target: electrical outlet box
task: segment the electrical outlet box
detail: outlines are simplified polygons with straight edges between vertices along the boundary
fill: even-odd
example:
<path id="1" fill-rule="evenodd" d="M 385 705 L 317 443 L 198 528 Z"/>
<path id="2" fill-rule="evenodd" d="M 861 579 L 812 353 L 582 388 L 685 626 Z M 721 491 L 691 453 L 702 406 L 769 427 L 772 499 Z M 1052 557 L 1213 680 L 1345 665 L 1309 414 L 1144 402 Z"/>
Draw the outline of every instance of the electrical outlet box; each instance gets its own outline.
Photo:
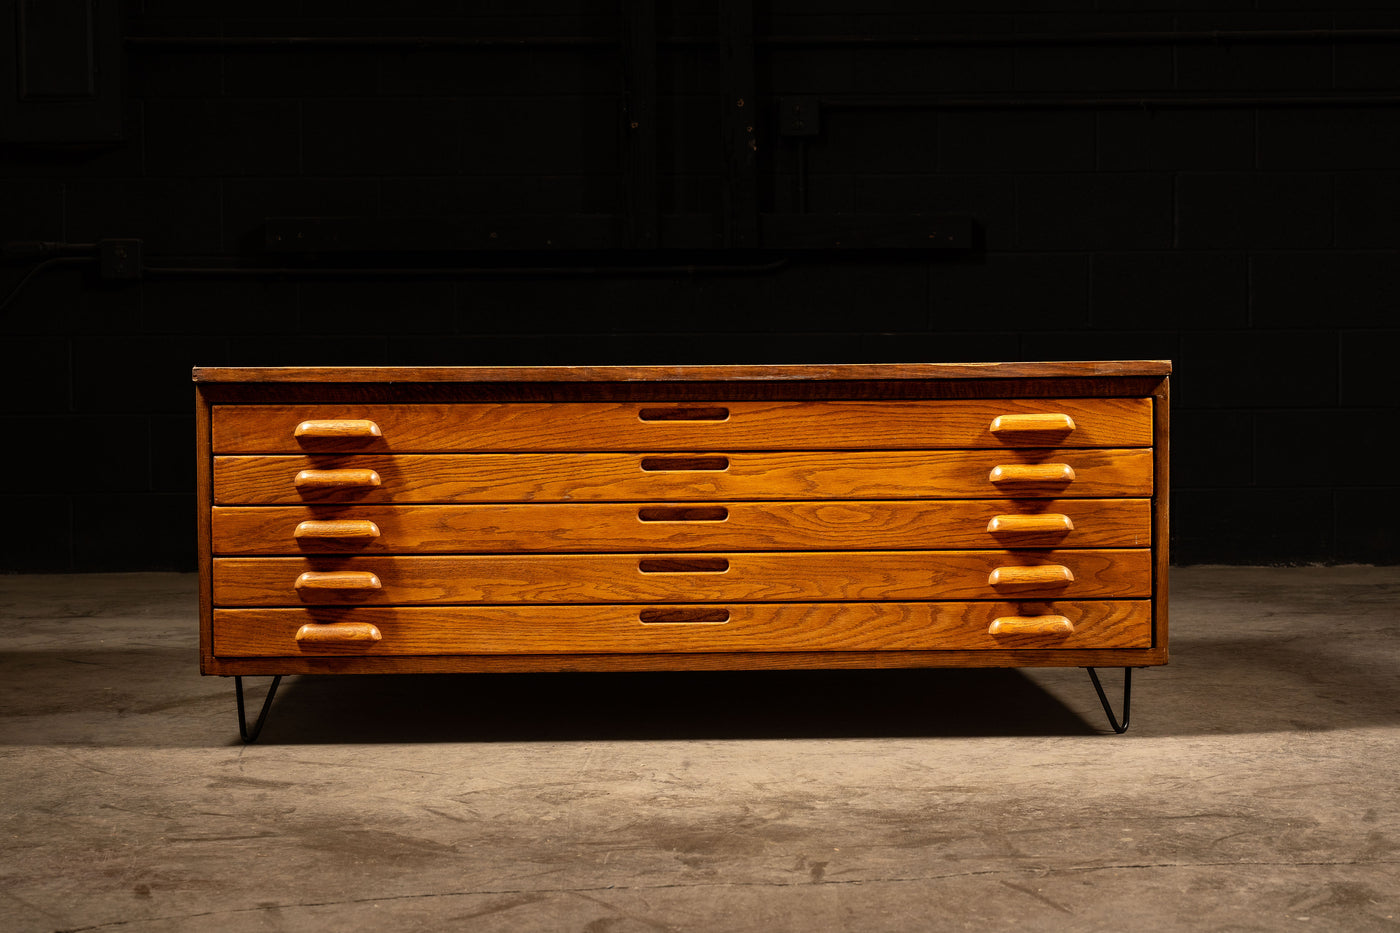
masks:
<path id="1" fill-rule="evenodd" d="M 137 279 L 141 277 L 142 263 L 142 241 L 138 239 L 105 239 L 98 242 L 101 279 Z"/>
<path id="2" fill-rule="evenodd" d="M 809 96 L 792 96 L 781 98 L 779 102 L 779 129 L 782 136 L 810 137 L 818 135 L 820 130 L 820 111 L 818 98 Z"/>

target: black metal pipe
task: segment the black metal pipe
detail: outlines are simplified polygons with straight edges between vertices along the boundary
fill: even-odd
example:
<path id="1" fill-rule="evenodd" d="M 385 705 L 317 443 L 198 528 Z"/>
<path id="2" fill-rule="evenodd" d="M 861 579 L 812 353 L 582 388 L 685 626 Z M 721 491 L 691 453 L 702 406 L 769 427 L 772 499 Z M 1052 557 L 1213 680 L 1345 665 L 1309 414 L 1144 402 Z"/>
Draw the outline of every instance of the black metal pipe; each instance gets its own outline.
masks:
<path id="1" fill-rule="evenodd" d="M 472 278 L 593 277 L 616 275 L 661 275 L 760 274 L 777 271 L 788 264 L 788 258 L 784 257 L 763 263 L 681 264 L 625 266 L 591 266 L 413 267 L 301 267 L 147 265 L 141 270 L 145 276 L 232 278 L 260 277 L 291 278 Z"/>
<path id="2" fill-rule="evenodd" d="M 347 36 L 127 36 L 124 42 L 133 50 L 153 52 L 195 50 L 349 50 L 364 49 L 373 50 L 507 48 L 575 48 L 616 47 L 620 41 L 615 37 L 585 36 L 387 36 L 381 37 Z"/>
<path id="3" fill-rule="evenodd" d="M 29 268 L 3 298 L 0 298 L 0 313 L 6 311 L 25 287 L 33 278 L 44 270 L 62 265 L 80 265 L 93 264 L 98 261 L 97 256 L 83 256 L 61 255 L 42 260 Z"/>
<path id="4" fill-rule="evenodd" d="M 1191 96 L 1163 94 L 1157 95 L 1111 96 L 955 97 L 928 95 L 837 95 L 819 97 L 821 107 L 833 110 L 1009 110 L 1122 109 L 1144 110 L 1192 108 L 1316 107 L 1387 107 L 1400 105 L 1400 95 L 1390 94 L 1366 95 L 1345 94 L 1329 95 L 1249 95 Z"/>
<path id="5" fill-rule="evenodd" d="M 1392 28 L 1358 29 L 1240 30 L 1073 32 L 1037 33 L 923 34 L 870 36 L 832 35 L 774 35 L 758 37 L 755 42 L 772 47 L 845 47 L 868 48 L 960 46 L 1066 46 L 1093 45 L 1281 43 L 1286 44 L 1400 40 L 1400 29 Z"/>
<path id="6" fill-rule="evenodd" d="M 1341 42 L 1380 42 L 1400 40 L 1400 28 L 1360 28 L 1348 29 L 1145 31 L 875 35 L 755 35 L 754 44 L 771 48 L 798 48 L 997 47 L 1177 44 L 1307 44 Z M 155 52 L 193 49 L 262 50 L 321 49 L 358 49 L 587 48 L 619 46 L 619 38 L 604 36 L 166 36 L 135 35 L 124 38 L 128 48 Z M 705 46 L 719 43 L 716 36 L 662 36 L 660 44 L 670 46 Z"/>

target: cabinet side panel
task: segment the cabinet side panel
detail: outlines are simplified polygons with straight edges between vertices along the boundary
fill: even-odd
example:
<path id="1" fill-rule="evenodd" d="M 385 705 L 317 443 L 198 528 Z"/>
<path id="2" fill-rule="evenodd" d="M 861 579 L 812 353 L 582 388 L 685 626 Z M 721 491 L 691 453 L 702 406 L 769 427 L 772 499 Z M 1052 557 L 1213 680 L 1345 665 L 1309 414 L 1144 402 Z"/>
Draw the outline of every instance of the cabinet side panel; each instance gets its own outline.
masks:
<path id="1" fill-rule="evenodd" d="M 211 534 L 212 484 L 211 441 L 211 407 L 200 386 L 196 385 L 195 393 L 197 517 L 197 554 L 199 585 L 200 667 L 202 674 L 214 673 L 212 650 L 212 557 Z"/>
<path id="2" fill-rule="evenodd" d="M 1166 663 L 1168 654 L 1168 607 L 1170 483 L 1169 467 L 1170 459 L 1169 439 L 1170 405 L 1169 378 L 1163 378 L 1154 397 L 1154 424 L 1155 494 L 1153 521 L 1153 545 L 1155 553 L 1154 584 L 1154 645 L 1162 657 L 1161 663 Z"/>

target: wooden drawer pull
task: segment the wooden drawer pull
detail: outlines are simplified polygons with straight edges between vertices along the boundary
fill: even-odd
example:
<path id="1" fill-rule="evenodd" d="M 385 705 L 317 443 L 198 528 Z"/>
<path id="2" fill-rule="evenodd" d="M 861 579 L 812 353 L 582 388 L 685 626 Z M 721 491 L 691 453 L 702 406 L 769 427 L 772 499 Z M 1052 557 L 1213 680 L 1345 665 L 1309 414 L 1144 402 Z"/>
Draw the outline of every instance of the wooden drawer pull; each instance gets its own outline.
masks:
<path id="1" fill-rule="evenodd" d="M 1029 465 L 1023 464 L 995 466 L 990 472 L 989 481 L 995 484 L 1066 484 L 1075 480 L 1076 474 L 1071 465 L 1060 463 Z"/>
<path id="2" fill-rule="evenodd" d="M 301 626 L 295 636 L 298 643 L 305 644 L 350 644 L 379 642 L 383 637 L 376 625 L 363 622 L 340 622 L 338 623 L 308 623 Z"/>
<path id="3" fill-rule="evenodd" d="M 313 521 L 309 520 L 298 523 L 293 536 L 298 539 L 371 539 L 379 537 L 381 533 L 379 527 L 371 520 L 347 520 Z"/>
<path id="4" fill-rule="evenodd" d="M 338 469 L 334 470 L 301 470 L 293 480 L 298 489 L 310 490 L 375 487 L 381 485 L 381 479 L 378 473 L 371 469 Z"/>
<path id="5" fill-rule="evenodd" d="M 1074 633 L 1073 623 L 1066 617 L 1054 615 L 1028 617 L 1000 617 L 993 620 L 988 629 L 989 635 L 1069 635 Z"/>
<path id="6" fill-rule="evenodd" d="M 728 510 L 724 507 L 643 507 L 638 510 L 638 520 L 645 522 L 716 522 L 728 520 Z"/>
<path id="7" fill-rule="evenodd" d="M 294 432 L 295 438 L 377 438 L 383 436 L 379 427 L 373 420 L 310 420 L 299 423 Z"/>
<path id="8" fill-rule="evenodd" d="M 1004 588 L 1054 586 L 1066 585 L 1073 582 L 1075 578 L 1071 570 L 1063 565 L 1041 565 L 1037 566 L 1023 566 L 999 567 L 991 571 L 987 580 L 990 586 Z"/>
<path id="9" fill-rule="evenodd" d="M 638 570 L 642 573 L 726 573 L 729 569 L 729 560 L 721 558 L 645 558 L 638 561 Z"/>
<path id="10" fill-rule="evenodd" d="M 654 456 L 641 459 L 641 469 L 648 472 L 667 471 L 726 471 L 729 466 L 729 458 L 721 456 L 699 457 L 673 456 Z"/>
<path id="11" fill-rule="evenodd" d="M 987 531 L 994 534 L 1002 533 L 1009 534 L 1033 534 L 1066 533 L 1074 530 L 1074 524 L 1069 516 L 1057 513 L 1044 513 L 1028 515 L 996 515 L 987 524 Z"/>
<path id="12" fill-rule="evenodd" d="M 355 571 L 334 571 L 332 572 L 304 572 L 296 580 L 294 585 L 297 590 L 369 590 L 382 588 L 382 584 L 377 575 L 371 572 Z"/>
<path id="13" fill-rule="evenodd" d="M 728 420 L 730 414 L 729 409 L 722 407 L 656 407 L 640 409 L 638 415 L 640 421 L 649 422 L 700 421 L 717 422 Z"/>
<path id="14" fill-rule="evenodd" d="M 674 608 L 676 609 L 646 609 L 639 612 L 639 620 L 646 624 L 720 624 L 728 622 L 730 617 L 730 611 L 724 608 L 710 609 Z"/>
<path id="15" fill-rule="evenodd" d="M 1002 415 L 993 419 L 990 426 L 991 434 L 1013 436 L 1020 434 L 1060 433 L 1066 434 L 1075 430 L 1076 426 L 1072 417 L 1066 414 L 1056 413 L 1037 413 L 1031 414 Z"/>

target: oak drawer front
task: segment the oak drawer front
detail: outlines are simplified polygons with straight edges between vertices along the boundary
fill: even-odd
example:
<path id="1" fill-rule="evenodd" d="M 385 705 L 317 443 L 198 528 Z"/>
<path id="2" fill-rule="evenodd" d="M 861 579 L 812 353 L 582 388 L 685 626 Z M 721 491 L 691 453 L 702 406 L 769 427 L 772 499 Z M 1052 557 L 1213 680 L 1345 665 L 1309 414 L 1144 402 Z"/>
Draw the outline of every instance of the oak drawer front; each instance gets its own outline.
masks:
<path id="1" fill-rule="evenodd" d="M 809 603 L 641 606 L 636 605 L 214 609 L 212 646 L 219 657 L 350 656 L 402 656 L 452 654 L 549 654 L 927 650 L 975 649 L 1151 648 L 1151 602 L 1146 600 L 1110 601 Z"/>
<path id="2" fill-rule="evenodd" d="M 1030 446 L 1095 447 L 1151 446 L 1152 440 L 1152 400 L 1147 398 L 1086 398 L 907 401 L 752 401 L 698 402 L 271 405 L 216 405 L 212 409 L 213 453 L 282 453 L 347 451 L 451 452 L 462 451 L 657 451 L 723 447 L 731 449 L 809 449 L 815 445 L 828 449 L 869 448 L 873 438 L 886 449 L 995 448 Z M 1062 414 L 1068 423 L 1044 417 Z"/>
<path id="3" fill-rule="evenodd" d="M 220 558 L 213 565 L 213 600 L 219 606 L 378 605 L 427 605 L 447 603 L 524 604 L 751 601 L 996 599 L 1001 598 L 1143 598 L 1151 595 L 1151 556 L 1149 550 L 989 551 L 740 552 L 684 555 L 497 555 L 318 558 Z"/>
<path id="4" fill-rule="evenodd" d="M 294 456 L 220 456 L 214 460 L 214 500 L 216 504 L 283 504 L 305 502 L 525 502 L 671 500 L 964 498 L 996 496 L 1039 497 L 1135 497 L 1153 494 L 1152 449 L 1097 449 L 1065 450 L 1036 448 L 1011 451 L 817 452 L 703 452 L 680 454 L 515 454 Z"/>
<path id="5" fill-rule="evenodd" d="M 719 505 L 628 503 L 387 506 L 368 505 L 215 507 L 212 511 L 212 548 L 215 555 L 574 552 L 806 550 L 1093 548 L 1143 548 L 1151 545 L 1151 499 L 991 500 L 778 502 L 738 502 Z"/>

